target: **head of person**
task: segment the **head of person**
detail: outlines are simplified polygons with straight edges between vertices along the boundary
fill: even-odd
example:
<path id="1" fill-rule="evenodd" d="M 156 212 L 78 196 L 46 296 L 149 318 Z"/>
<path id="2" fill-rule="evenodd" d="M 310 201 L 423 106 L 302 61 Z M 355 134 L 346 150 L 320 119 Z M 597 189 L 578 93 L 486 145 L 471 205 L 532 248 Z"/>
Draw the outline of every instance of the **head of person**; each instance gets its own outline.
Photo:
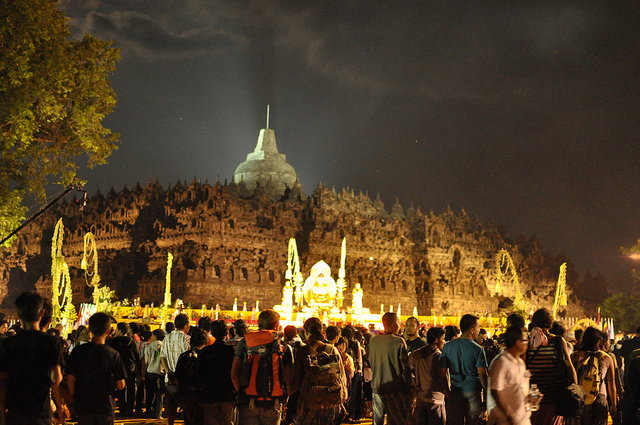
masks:
<path id="1" fill-rule="evenodd" d="M 412 316 L 407 319 L 405 323 L 405 327 L 404 332 L 407 337 L 417 337 L 418 335 L 418 331 L 420 326 L 420 322 L 417 318 Z"/>
<path id="2" fill-rule="evenodd" d="M 553 324 L 553 317 L 549 309 L 545 308 L 541 308 L 534 313 L 531 319 L 531 324 L 535 327 L 541 328 L 545 332 L 551 328 Z"/>
<path id="3" fill-rule="evenodd" d="M 521 327 L 525 327 L 525 320 L 523 316 L 521 314 L 517 313 L 510 313 L 506 319 L 507 327 L 514 326 Z"/>
<path id="4" fill-rule="evenodd" d="M 132 335 L 139 335 L 141 330 L 139 323 L 135 322 L 130 322 L 129 325 L 130 331 Z"/>
<path id="5" fill-rule="evenodd" d="M 77 341 L 80 342 L 86 342 L 90 341 L 91 337 L 90 333 L 90 329 L 89 329 L 85 327 L 80 328 L 82 329 L 78 329 L 77 337 Z M 110 322 L 109 324 L 109 329 L 110 327 Z M 99 335 L 97 336 L 101 336 L 103 335 Z M 109 330 L 108 328 L 107 333 Z"/>
<path id="6" fill-rule="evenodd" d="M 186 333 L 189 331 L 190 325 L 189 317 L 186 314 L 182 313 L 177 315 L 176 316 L 174 320 L 175 328 L 175 329 Z"/>
<path id="7" fill-rule="evenodd" d="M 576 329 L 574 333 L 575 338 L 577 342 L 582 342 L 583 335 L 584 331 L 583 329 Z"/>
<path id="8" fill-rule="evenodd" d="M 583 348 L 590 351 L 596 351 L 600 349 L 600 343 L 602 339 L 601 331 L 596 328 L 592 326 L 585 329 L 582 338 Z"/>
<path id="9" fill-rule="evenodd" d="M 327 327 L 325 332 L 326 334 L 327 339 L 330 343 L 334 343 L 341 334 L 341 331 L 339 327 L 335 326 L 332 325 Z"/>
<path id="10" fill-rule="evenodd" d="M 479 322 L 478 317 L 471 314 L 466 314 L 461 317 L 460 323 L 460 331 L 464 334 L 466 333 L 470 338 L 475 339 L 478 335 L 480 330 L 480 326 Z"/>
<path id="11" fill-rule="evenodd" d="M 140 334 L 141 341 L 148 342 L 150 339 L 152 335 L 152 332 L 145 329 L 146 330 L 142 330 Z"/>
<path id="12" fill-rule="evenodd" d="M 91 334 L 95 337 L 99 337 L 106 336 L 110 332 L 111 328 L 111 320 L 110 316 L 105 313 L 99 312 L 92 315 L 89 319 L 89 330 Z"/>
<path id="13" fill-rule="evenodd" d="M 127 323 L 123 322 L 119 322 L 116 327 L 116 336 L 128 336 L 129 334 L 130 329 Z"/>
<path id="14" fill-rule="evenodd" d="M 284 336 L 285 340 L 290 341 L 294 339 L 297 335 L 297 330 L 295 326 L 291 325 L 287 325 L 284 329 Z"/>
<path id="15" fill-rule="evenodd" d="M 167 334 L 173 332 L 175 329 L 175 324 L 172 322 L 167 322 L 165 325 L 165 331 Z"/>
<path id="16" fill-rule="evenodd" d="M 440 327 L 431 327 L 427 332 L 426 336 L 427 344 L 434 346 L 440 349 L 444 348 L 445 338 L 445 330 Z"/>
<path id="17" fill-rule="evenodd" d="M 9 328 L 8 323 L 5 319 L 0 319 L 0 334 L 3 335 L 7 332 Z"/>
<path id="18" fill-rule="evenodd" d="M 340 351 L 345 352 L 347 348 L 347 342 L 346 338 L 342 337 L 339 337 L 335 345 L 335 347 L 339 349 Z"/>
<path id="19" fill-rule="evenodd" d="M 53 312 L 53 307 L 51 301 L 48 299 L 43 299 L 43 314 L 40 320 L 40 330 L 45 331 L 50 325 L 52 320 Z"/>
<path id="20" fill-rule="evenodd" d="M 445 327 L 445 340 L 446 342 L 450 341 L 459 337 L 460 331 L 457 326 L 451 325 L 449 325 Z"/>
<path id="21" fill-rule="evenodd" d="M 163 330 L 161 329 L 155 329 L 152 333 L 156 340 L 158 341 L 162 341 L 164 338 L 165 334 Z"/>
<path id="22" fill-rule="evenodd" d="M 190 345 L 191 349 L 199 349 L 205 346 L 207 342 L 207 336 L 198 328 L 194 328 L 191 334 Z"/>
<path id="23" fill-rule="evenodd" d="M 305 321 L 303 326 L 305 333 L 305 337 L 308 343 L 312 344 L 316 341 L 323 341 L 324 337 L 322 323 L 319 318 L 311 317 Z"/>
<path id="24" fill-rule="evenodd" d="M 211 323 L 212 323 L 210 318 L 205 316 L 206 317 L 201 317 L 198 321 L 198 327 L 202 332 L 206 334 L 206 335 L 210 333 Z"/>
<path id="25" fill-rule="evenodd" d="M 559 336 L 564 336 L 566 330 L 563 324 L 559 321 L 554 321 L 551 328 L 549 332 L 554 335 Z"/>
<path id="26" fill-rule="evenodd" d="M 341 335 L 349 341 L 354 340 L 355 338 L 355 334 L 356 330 L 354 326 L 352 325 L 347 325 L 341 330 Z"/>
<path id="27" fill-rule="evenodd" d="M 264 330 L 277 330 L 279 325 L 280 317 L 279 313 L 272 309 L 265 309 L 259 314 L 258 319 L 258 325 L 259 329 Z"/>
<path id="28" fill-rule="evenodd" d="M 242 319 L 239 319 L 234 322 L 233 323 L 233 329 L 234 335 L 238 336 L 239 337 L 243 337 L 248 331 L 248 326 L 246 322 Z"/>
<path id="29" fill-rule="evenodd" d="M 15 304 L 18 311 L 18 315 L 23 323 L 28 323 L 39 322 L 43 314 L 43 309 L 44 299 L 36 292 L 31 291 L 22 293 L 15 299 Z"/>
<path id="30" fill-rule="evenodd" d="M 384 328 L 385 333 L 394 335 L 397 334 L 400 328 L 400 320 L 396 313 L 388 312 L 383 315 L 382 319 L 382 323 Z"/>
<path id="31" fill-rule="evenodd" d="M 217 341 L 225 341 L 228 333 L 226 323 L 222 320 L 217 320 L 212 322 L 210 326 L 211 334 Z"/>
<path id="32" fill-rule="evenodd" d="M 487 332 L 485 329 L 481 328 L 479 331 L 477 338 L 478 342 L 481 343 L 483 343 L 485 339 L 486 341 L 487 336 Z"/>
<path id="33" fill-rule="evenodd" d="M 525 328 L 516 326 L 510 326 L 503 335 L 505 345 L 506 349 L 516 356 L 520 356 L 522 354 L 527 351 L 528 345 L 528 337 Z"/>

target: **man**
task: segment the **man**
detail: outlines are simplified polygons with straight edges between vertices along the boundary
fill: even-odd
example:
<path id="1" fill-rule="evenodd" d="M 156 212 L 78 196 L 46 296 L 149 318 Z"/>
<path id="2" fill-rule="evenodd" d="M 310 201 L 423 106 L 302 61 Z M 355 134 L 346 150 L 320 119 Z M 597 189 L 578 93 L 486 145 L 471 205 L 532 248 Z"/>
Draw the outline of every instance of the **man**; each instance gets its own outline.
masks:
<path id="1" fill-rule="evenodd" d="M 72 352 L 67 369 L 67 382 L 70 395 L 73 399 L 79 425 L 113 425 L 115 408 L 114 389 L 123 390 L 125 385 L 126 370 L 118 352 L 105 344 L 106 338 L 111 328 L 111 319 L 106 313 L 96 313 L 89 318 L 89 327 L 92 337 L 91 341 L 75 348 Z"/>
<path id="2" fill-rule="evenodd" d="M 206 317 L 201 317 L 198 322 L 198 328 L 207 338 L 207 344 L 205 345 L 209 346 L 213 344 L 215 340 L 211 333 L 211 326 L 212 322 L 210 318 L 205 316 Z"/>
<path id="3" fill-rule="evenodd" d="M 233 410 L 235 405 L 236 395 L 231 376 L 232 367 L 234 359 L 234 347 L 225 343 L 227 332 L 226 324 L 222 320 L 211 323 L 211 335 L 216 339 L 213 344 L 202 349 L 198 358 L 198 371 L 200 394 L 200 398 L 203 404 L 204 419 L 206 425 L 233 425 Z"/>
<path id="4" fill-rule="evenodd" d="M 232 339 L 227 342 L 231 345 L 236 346 L 244 337 L 248 330 L 247 324 L 243 319 L 238 319 L 233 323 L 234 329 L 234 335 Z"/>
<path id="5" fill-rule="evenodd" d="M 636 330 L 636 334 L 634 338 L 625 340 L 621 343 L 621 347 L 620 352 L 621 356 L 624 360 L 624 369 L 626 370 L 627 366 L 631 360 L 631 355 L 633 351 L 640 348 L 640 326 Z"/>
<path id="6" fill-rule="evenodd" d="M 427 331 L 427 345 L 416 350 L 409 355 L 409 366 L 414 370 L 414 386 L 416 393 L 416 403 L 414 417 L 416 425 L 445 425 L 446 421 L 445 396 L 440 381 L 440 369 L 439 362 L 441 351 L 444 346 L 445 330 L 440 327 L 433 327 Z"/>
<path id="7" fill-rule="evenodd" d="M 415 317 L 409 317 L 405 324 L 404 332 L 403 336 L 406 342 L 407 350 L 409 355 L 414 351 L 425 346 L 426 345 L 423 339 L 419 335 L 420 321 Z"/>
<path id="8" fill-rule="evenodd" d="M 63 361 L 61 344 L 57 338 L 39 331 L 39 322 L 43 314 L 43 299 L 37 292 L 24 292 L 17 297 L 15 303 L 24 330 L 14 336 L 4 339 L 0 348 L 0 422 L 10 424 L 51 425 L 51 417 L 50 389 L 58 387 L 62 379 L 61 365 Z"/>
<path id="9" fill-rule="evenodd" d="M 126 370 L 127 374 L 125 378 L 125 391 L 118 391 L 118 404 L 120 415 L 124 415 L 129 416 L 133 415 L 135 398 L 136 374 L 141 367 L 140 357 L 135 339 L 129 336 L 130 330 L 128 324 L 124 322 L 119 322 L 116 328 L 115 337 L 108 341 L 108 345 L 113 348 L 119 353 Z"/>
<path id="10" fill-rule="evenodd" d="M 176 416 L 179 403 L 177 395 L 177 383 L 175 373 L 177 362 L 181 354 L 190 349 L 190 338 L 188 334 L 190 327 L 188 315 L 180 313 L 174 319 L 175 328 L 170 334 L 166 335 L 161 346 L 160 359 L 163 368 L 167 373 L 165 380 L 166 384 L 165 405 L 165 416 L 167 417 L 169 425 L 173 425 Z"/>
<path id="11" fill-rule="evenodd" d="M 531 412 L 527 407 L 527 399 L 529 384 L 529 374 L 526 370 L 525 364 L 521 357 L 528 349 L 528 337 L 524 329 L 517 326 L 511 326 L 506 331 L 504 335 L 505 350 L 493 361 L 489 370 L 489 391 L 487 404 L 489 412 L 489 423 L 501 425 L 530 425 Z"/>
<path id="12" fill-rule="evenodd" d="M 146 407 L 146 417 L 149 418 L 161 419 L 163 402 L 164 384 L 164 373 L 161 362 L 160 355 L 161 348 L 164 337 L 164 331 L 161 329 L 155 329 L 152 333 L 149 344 L 145 347 L 143 355 L 143 374 L 145 379 Z"/>
<path id="13" fill-rule="evenodd" d="M 487 376 L 487 366 L 484 351 L 475 340 L 479 333 L 480 325 L 477 317 L 466 313 L 461 319 L 460 324 L 461 336 L 446 343 L 444 347 L 440 358 L 441 374 L 440 378 L 442 386 L 448 394 L 447 413 L 447 421 L 453 424 L 478 424 L 483 411 L 482 392 L 486 388 Z M 451 383 L 451 390 L 447 392 L 448 384 L 445 371 L 449 372 Z"/>
<path id="14" fill-rule="evenodd" d="M 198 356 L 202 348 L 206 346 L 207 340 L 207 336 L 197 328 L 192 330 L 190 341 L 191 349 L 180 355 L 176 367 L 176 377 L 178 384 L 178 391 L 177 393 L 180 405 L 183 408 L 185 425 L 204 425 L 204 419 L 202 407 L 200 403 L 198 387 L 199 382 L 197 368 Z"/>
<path id="15" fill-rule="evenodd" d="M 268 309 L 262 311 L 258 318 L 259 331 L 248 333 L 237 344 L 234 355 L 231 376 L 234 387 L 239 393 L 239 423 L 243 425 L 279 425 L 281 420 L 282 403 L 286 397 L 286 389 L 291 388 L 293 359 L 290 349 L 278 342 L 277 332 L 280 316 L 275 310 Z M 252 393 L 261 390 L 260 385 L 249 386 L 250 381 L 256 383 L 255 368 L 253 373 L 247 373 L 251 377 L 249 382 L 241 382 L 241 377 L 247 370 L 249 356 L 253 357 L 262 352 L 269 352 L 278 349 L 282 356 L 270 356 L 280 363 L 274 364 L 272 370 L 281 369 L 285 387 L 273 385 L 272 394 L 259 396 Z M 274 392 L 281 394 L 276 396 Z"/>
<path id="16" fill-rule="evenodd" d="M 405 340 L 396 335 L 400 328 L 400 320 L 395 313 L 387 312 L 382 317 L 384 332 L 372 337 L 369 344 L 369 360 L 373 374 L 372 381 L 374 425 L 382 425 L 387 414 L 389 424 L 409 424 L 411 404 L 411 377 Z"/>

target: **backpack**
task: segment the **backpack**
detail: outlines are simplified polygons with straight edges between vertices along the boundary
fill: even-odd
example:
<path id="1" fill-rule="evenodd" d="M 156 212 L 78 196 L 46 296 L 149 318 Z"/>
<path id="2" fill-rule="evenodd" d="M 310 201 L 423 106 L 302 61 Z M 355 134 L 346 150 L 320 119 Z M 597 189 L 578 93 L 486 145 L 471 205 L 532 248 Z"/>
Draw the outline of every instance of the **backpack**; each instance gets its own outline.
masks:
<path id="1" fill-rule="evenodd" d="M 283 375 L 282 359 L 285 349 L 278 339 L 274 340 L 273 332 L 268 330 L 248 333 L 244 336 L 247 347 L 247 355 L 242 364 L 240 383 L 246 397 L 259 401 L 284 401 L 287 395 Z"/>
<path id="2" fill-rule="evenodd" d="M 577 369 L 578 383 L 584 390 L 586 394 L 585 401 L 585 405 L 592 405 L 600 391 L 601 379 L 599 365 L 599 360 L 606 354 L 600 351 L 595 352 L 585 352 L 585 358 L 578 362 Z"/>
<path id="3" fill-rule="evenodd" d="M 346 389 L 344 371 L 339 368 L 342 362 L 341 356 L 333 351 L 333 346 L 325 344 L 321 351 L 314 356 L 310 354 L 306 356 L 304 367 L 305 370 L 302 397 L 304 398 L 304 405 L 310 409 L 321 409 L 338 406 L 345 402 L 348 396 Z"/>
<path id="4" fill-rule="evenodd" d="M 362 359 L 360 345 L 358 341 L 352 340 L 348 342 L 348 347 L 346 353 L 350 355 L 354 362 L 354 368 L 356 373 L 362 373 Z"/>
<path id="5" fill-rule="evenodd" d="M 198 393 L 198 386 L 197 363 L 198 354 L 193 349 L 181 354 L 176 365 L 176 369 L 175 373 L 178 386 L 177 391 L 181 398 L 189 398 L 196 397 Z"/>

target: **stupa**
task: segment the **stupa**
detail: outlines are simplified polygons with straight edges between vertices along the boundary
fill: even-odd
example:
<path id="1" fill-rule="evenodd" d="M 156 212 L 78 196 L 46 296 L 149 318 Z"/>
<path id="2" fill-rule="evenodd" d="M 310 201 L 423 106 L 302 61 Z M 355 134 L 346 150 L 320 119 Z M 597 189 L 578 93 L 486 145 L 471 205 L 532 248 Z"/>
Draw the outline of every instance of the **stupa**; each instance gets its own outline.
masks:
<path id="1" fill-rule="evenodd" d="M 278 152 L 274 130 L 269 128 L 269 107 L 267 107 L 267 123 L 266 128 L 260 130 L 259 136 L 254 151 L 248 154 L 246 160 L 237 166 L 234 175 L 234 180 L 237 184 L 243 181 L 248 190 L 253 190 L 259 185 L 266 187 L 271 195 L 282 195 L 287 188 L 292 189 L 297 179 L 296 171 L 286 160 L 286 155 Z"/>

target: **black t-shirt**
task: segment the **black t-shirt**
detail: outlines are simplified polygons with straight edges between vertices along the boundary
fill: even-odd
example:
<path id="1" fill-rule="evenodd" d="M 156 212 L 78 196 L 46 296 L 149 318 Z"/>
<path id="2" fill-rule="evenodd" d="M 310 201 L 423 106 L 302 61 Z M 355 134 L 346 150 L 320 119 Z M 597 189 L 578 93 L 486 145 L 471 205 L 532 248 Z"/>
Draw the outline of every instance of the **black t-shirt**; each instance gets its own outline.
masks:
<path id="1" fill-rule="evenodd" d="M 51 376 L 50 371 L 52 367 L 62 364 L 63 360 L 62 348 L 58 338 L 36 330 L 24 330 L 16 335 L 3 340 L 0 350 L 0 370 L 8 375 L 6 395 L 6 408 L 10 411 L 14 411 L 35 418 L 51 418 L 50 398 Z"/>
<path id="2" fill-rule="evenodd" d="M 223 402 L 228 402 L 235 401 L 235 390 L 231 378 L 231 372 L 234 356 L 234 347 L 226 344 L 221 341 L 217 341 L 210 346 L 204 347 L 200 352 L 198 358 L 198 377 L 200 381 L 201 395 L 201 399 L 204 403 Z"/>
<path id="3" fill-rule="evenodd" d="M 115 411 L 114 395 L 117 381 L 125 379 L 126 371 L 120 355 L 116 350 L 106 345 L 90 342 L 73 348 L 69 362 L 66 369 L 67 373 L 75 377 L 74 399 L 76 412 L 80 414 L 111 414 Z"/>
<path id="4" fill-rule="evenodd" d="M 426 342 L 420 337 L 419 337 L 412 340 L 405 340 L 407 346 L 407 350 L 408 354 L 422 347 L 426 346 Z"/>

